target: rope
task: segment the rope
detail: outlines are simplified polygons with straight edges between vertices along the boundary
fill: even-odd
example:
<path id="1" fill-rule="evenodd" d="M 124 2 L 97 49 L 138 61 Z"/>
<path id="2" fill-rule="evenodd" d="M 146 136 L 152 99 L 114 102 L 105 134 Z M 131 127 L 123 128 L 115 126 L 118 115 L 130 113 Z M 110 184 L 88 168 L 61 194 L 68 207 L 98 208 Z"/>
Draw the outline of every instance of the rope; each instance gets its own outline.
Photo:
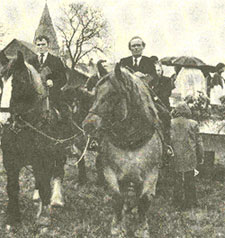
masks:
<path id="1" fill-rule="evenodd" d="M 62 144 L 73 139 L 77 137 L 77 134 L 71 137 L 64 139 L 57 139 L 46 134 L 42 131 L 39 130 L 31 124 L 25 120 L 20 116 L 19 119 L 27 126 L 39 134 L 49 139 L 50 140 L 55 142 L 55 144 L 60 144 L 58 143 Z"/>
<path id="2" fill-rule="evenodd" d="M 85 148 L 83 152 L 78 161 L 74 164 L 75 166 L 79 164 L 82 159 L 83 159 L 85 154 L 86 154 L 90 140 L 90 136 L 88 136 L 87 142 L 85 146 Z"/>
<path id="3" fill-rule="evenodd" d="M 74 120 L 71 120 L 73 125 L 82 132 L 83 132 L 84 135 L 84 130 L 79 126 L 77 124 Z"/>
<path id="4" fill-rule="evenodd" d="M 19 119 L 25 123 L 28 127 L 32 129 L 39 134 L 40 134 L 55 142 L 57 143 L 55 144 L 59 143 L 63 143 L 70 140 L 74 139 L 77 135 L 77 134 L 69 138 L 63 139 L 56 139 L 48 135 L 43 132 L 38 130 L 38 129 L 31 125 L 31 124 L 20 117 Z M 74 165 L 77 166 L 84 157 L 85 153 L 86 154 L 90 140 L 90 136 L 88 134 L 88 138 L 84 149 L 79 159 Z M 82 130 L 73 120 L 74 125 L 83 132 L 84 132 L 83 128 Z M 33 171 L 26 166 L 25 167 L 29 172 L 33 173 Z M 78 134 L 80 134 L 79 132 Z"/>

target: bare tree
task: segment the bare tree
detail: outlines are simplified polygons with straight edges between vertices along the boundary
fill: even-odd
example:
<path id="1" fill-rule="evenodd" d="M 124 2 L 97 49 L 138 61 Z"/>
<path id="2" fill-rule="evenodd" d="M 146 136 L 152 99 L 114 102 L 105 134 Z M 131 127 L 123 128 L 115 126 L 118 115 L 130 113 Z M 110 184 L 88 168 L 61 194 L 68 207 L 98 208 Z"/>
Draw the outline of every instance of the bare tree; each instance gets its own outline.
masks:
<path id="1" fill-rule="evenodd" d="M 59 21 L 57 28 L 61 34 L 64 42 L 67 53 L 71 61 L 71 68 L 73 68 L 83 57 L 88 55 L 93 52 L 98 52 L 96 51 L 104 52 L 109 46 L 107 38 L 108 32 L 108 24 L 101 11 L 97 9 L 92 8 L 87 5 L 83 3 L 73 3 L 68 6 L 62 9 L 63 14 Z"/>
<path id="2" fill-rule="evenodd" d="M 4 36 L 5 37 L 7 33 L 7 31 L 2 23 L 0 21 L 0 46 L 2 44 Z"/>

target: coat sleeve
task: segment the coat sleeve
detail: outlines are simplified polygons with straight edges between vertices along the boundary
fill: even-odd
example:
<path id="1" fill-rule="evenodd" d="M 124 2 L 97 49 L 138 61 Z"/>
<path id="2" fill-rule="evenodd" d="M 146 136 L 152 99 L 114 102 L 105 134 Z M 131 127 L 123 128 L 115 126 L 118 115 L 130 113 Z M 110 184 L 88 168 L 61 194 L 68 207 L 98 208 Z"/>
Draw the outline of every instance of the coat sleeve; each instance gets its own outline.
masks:
<path id="1" fill-rule="evenodd" d="M 92 91 L 92 90 L 96 85 L 98 81 L 98 76 L 96 75 L 92 75 L 94 76 L 89 77 L 85 85 L 85 87 L 86 87 L 88 91 Z"/>
<path id="2" fill-rule="evenodd" d="M 196 139 L 196 153 L 197 161 L 198 163 L 202 163 L 204 158 L 204 153 L 203 142 L 202 137 L 199 132 L 199 127 L 197 123 L 196 122 L 194 129 L 195 127 Z"/>
<path id="3" fill-rule="evenodd" d="M 55 87 L 55 88 L 59 89 L 63 87 L 66 83 L 67 82 L 65 68 L 61 60 L 58 57 L 55 59 L 54 72 L 52 76 L 54 81 Z"/>
<path id="4" fill-rule="evenodd" d="M 153 88 L 154 89 L 156 88 L 159 82 L 159 78 L 157 74 L 156 73 L 155 67 L 151 59 L 149 59 L 147 65 L 148 65 L 147 76 L 152 80 L 149 80 L 149 87 Z"/>

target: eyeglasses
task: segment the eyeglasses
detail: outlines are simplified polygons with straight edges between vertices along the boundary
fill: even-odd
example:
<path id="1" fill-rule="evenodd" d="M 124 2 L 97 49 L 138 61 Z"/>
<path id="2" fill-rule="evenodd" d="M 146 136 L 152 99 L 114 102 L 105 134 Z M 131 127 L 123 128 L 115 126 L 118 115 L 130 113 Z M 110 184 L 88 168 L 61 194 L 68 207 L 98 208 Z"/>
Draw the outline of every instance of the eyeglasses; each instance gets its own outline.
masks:
<path id="1" fill-rule="evenodd" d="M 37 46 L 47 46 L 47 44 L 45 43 L 38 43 Z"/>

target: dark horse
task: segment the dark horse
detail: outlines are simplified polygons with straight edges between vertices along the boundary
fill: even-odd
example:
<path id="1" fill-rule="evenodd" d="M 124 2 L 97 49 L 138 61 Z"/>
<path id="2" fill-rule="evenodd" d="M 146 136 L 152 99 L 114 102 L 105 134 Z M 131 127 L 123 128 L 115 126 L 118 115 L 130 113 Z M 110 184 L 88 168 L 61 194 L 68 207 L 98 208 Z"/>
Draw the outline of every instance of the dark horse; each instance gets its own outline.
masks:
<path id="1" fill-rule="evenodd" d="M 32 165 L 34 176 L 39 185 L 39 191 L 43 209 L 39 211 L 38 217 L 42 219 L 44 212 L 47 218 L 46 214 L 50 203 L 51 193 L 50 181 L 53 175 L 56 158 L 64 158 L 66 153 L 65 148 L 68 144 L 73 136 L 73 132 L 70 125 L 65 121 L 60 120 L 57 112 L 52 106 L 48 106 L 47 97 L 47 90 L 41 77 L 33 67 L 24 62 L 23 54 L 18 51 L 17 58 L 8 63 L 1 72 L 2 80 L 1 84 L 2 88 L 1 101 L 1 111 L 0 115 L 2 124 L 5 124 L 2 139 L 3 162 L 7 175 L 7 191 L 9 200 L 7 210 L 8 220 L 8 224 L 14 224 L 20 220 L 20 214 L 18 197 L 19 195 L 19 173 L 22 167 L 28 165 Z"/>
<path id="2" fill-rule="evenodd" d="M 131 74 L 127 69 L 117 66 L 115 71 L 108 74 L 97 84 L 95 100 L 90 110 L 88 115 L 83 122 L 83 127 L 86 133 L 93 136 L 97 133 L 102 137 L 101 149 L 103 154 L 102 159 L 105 177 L 108 184 L 113 193 L 115 217 L 114 221 L 121 221 L 122 217 L 122 212 L 127 193 L 131 185 L 136 193 L 139 218 L 143 219 L 147 210 L 151 196 L 155 194 L 155 189 L 158 176 L 158 169 L 161 164 L 162 148 L 161 134 L 158 125 L 158 118 L 157 111 L 154 105 L 146 84 L 139 78 Z M 112 227 L 112 233 L 115 233 L 115 227 Z"/>

